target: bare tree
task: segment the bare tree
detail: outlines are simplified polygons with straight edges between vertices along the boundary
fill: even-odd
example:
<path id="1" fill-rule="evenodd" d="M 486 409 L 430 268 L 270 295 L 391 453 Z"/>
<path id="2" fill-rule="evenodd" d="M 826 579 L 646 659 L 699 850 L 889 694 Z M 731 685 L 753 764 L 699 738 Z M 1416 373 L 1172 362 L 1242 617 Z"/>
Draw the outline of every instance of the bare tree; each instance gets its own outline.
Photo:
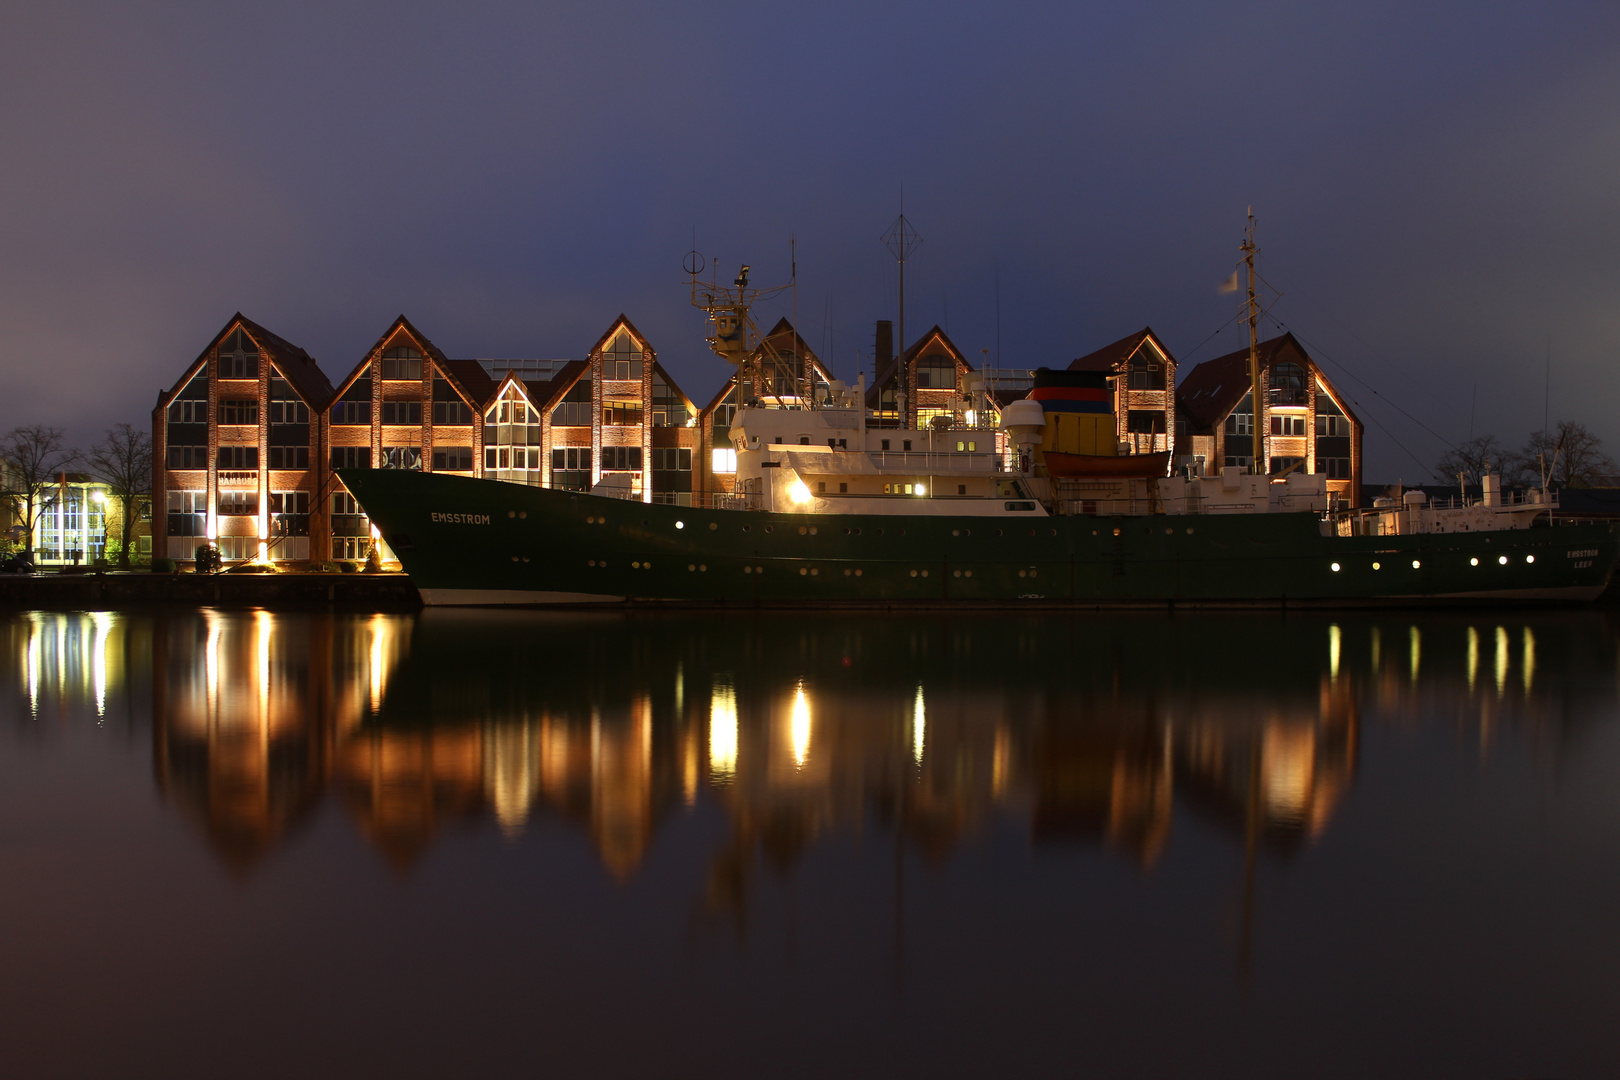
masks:
<path id="1" fill-rule="evenodd" d="M 51 489 L 57 481 L 57 477 L 77 461 L 77 451 L 64 446 L 64 432 L 58 428 L 41 425 L 28 425 L 13 429 L 0 442 L 0 457 L 5 463 L 0 472 L 0 496 L 10 507 L 14 527 L 22 532 L 23 551 L 31 558 L 34 528 L 37 520 L 49 499 Z"/>
<path id="2" fill-rule="evenodd" d="M 106 431 L 103 439 L 92 447 L 87 455 L 88 465 L 95 476 L 107 484 L 112 496 L 118 499 L 121 507 L 121 537 L 119 564 L 122 569 L 129 570 L 131 536 L 138 500 L 149 493 L 153 473 L 151 434 L 128 423 L 120 423 Z"/>
<path id="3" fill-rule="evenodd" d="M 1550 432 L 1539 431 L 1532 434 L 1515 457 L 1514 479 L 1524 484 L 1540 484 L 1544 470 L 1551 483 L 1561 488 L 1577 488 L 1594 486 L 1616 471 L 1616 463 L 1602 450 L 1602 439 L 1578 422 L 1562 421 Z"/>
<path id="4" fill-rule="evenodd" d="M 1464 484 L 1479 484 L 1487 471 L 1492 467 L 1503 472 L 1510 462 L 1511 456 L 1493 435 L 1482 435 L 1454 447 L 1435 466 L 1435 475 L 1441 482 L 1456 482 L 1461 474 Z"/>

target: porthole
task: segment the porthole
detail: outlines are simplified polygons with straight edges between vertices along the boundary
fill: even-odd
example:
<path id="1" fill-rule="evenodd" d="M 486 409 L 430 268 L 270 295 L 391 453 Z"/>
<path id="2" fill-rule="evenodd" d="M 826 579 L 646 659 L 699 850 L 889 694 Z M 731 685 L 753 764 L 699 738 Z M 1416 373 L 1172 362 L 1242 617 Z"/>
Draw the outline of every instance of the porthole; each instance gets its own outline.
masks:
<path id="1" fill-rule="evenodd" d="M 689 564 L 688 567 L 689 572 L 697 570 L 695 564 Z"/>
<path id="2" fill-rule="evenodd" d="M 515 555 L 511 557 L 511 561 L 516 564 L 519 560 L 518 556 Z"/>
<path id="3" fill-rule="evenodd" d="M 766 525 L 763 530 L 768 534 L 774 532 L 774 526 L 770 525 Z"/>
<path id="4" fill-rule="evenodd" d="M 1023 570 L 1018 570 L 1018 577 L 1023 578 L 1027 576 L 1027 571 Z"/>
<path id="5" fill-rule="evenodd" d="M 819 568 L 811 568 L 810 572 L 812 576 L 819 576 Z"/>
<path id="6" fill-rule="evenodd" d="M 717 522 L 711 522 L 708 526 L 710 530 L 715 530 L 719 527 Z M 745 532 L 747 527 L 745 526 Z"/>
<path id="7" fill-rule="evenodd" d="M 1121 530 L 1118 526 L 1113 529 L 1113 535 L 1117 537 L 1121 535 Z"/>
<path id="8" fill-rule="evenodd" d="M 918 577 L 918 570 L 912 569 L 909 573 L 912 578 Z"/>
<path id="9" fill-rule="evenodd" d="M 1501 555 L 1498 560 L 1500 565 L 1506 565 L 1509 561 L 1507 555 Z M 1416 564 L 1414 562 L 1414 567 Z"/>
<path id="10" fill-rule="evenodd" d="M 1032 537 L 1037 535 L 1037 531 L 1033 528 L 1028 529 L 1028 535 Z"/>
<path id="11" fill-rule="evenodd" d="M 851 570 L 846 568 L 843 572 L 844 576 L 849 576 L 853 573 Z"/>
<path id="12" fill-rule="evenodd" d="M 650 527 L 650 521 L 647 519 L 643 519 L 642 522 L 643 527 Z"/>
<path id="13" fill-rule="evenodd" d="M 1175 529 L 1166 527 L 1165 532 L 1166 535 L 1173 535 Z"/>
<path id="14" fill-rule="evenodd" d="M 964 529 L 963 532 L 964 536 L 971 537 L 972 534 L 971 529 Z"/>
<path id="15" fill-rule="evenodd" d="M 811 526 L 809 530 L 810 535 L 817 535 L 818 531 L 818 526 Z"/>
<path id="16" fill-rule="evenodd" d="M 522 556 L 522 562 L 527 563 L 531 561 L 529 556 Z"/>
<path id="17" fill-rule="evenodd" d="M 755 566 L 755 573 L 763 573 L 763 566 Z"/>
<path id="18" fill-rule="evenodd" d="M 650 562 L 643 561 L 642 568 L 646 570 L 650 570 L 651 566 Z"/>
<path id="19" fill-rule="evenodd" d="M 678 531 L 684 529 L 684 522 L 677 520 L 675 523 L 675 527 Z"/>
<path id="20" fill-rule="evenodd" d="M 929 576 L 929 570 L 925 569 L 921 571 L 921 576 L 925 578 Z"/>
<path id="21" fill-rule="evenodd" d="M 809 532 L 806 526 L 801 525 L 798 529 L 799 535 L 805 535 Z"/>
<path id="22" fill-rule="evenodd" d="M 960 530 L 953 529 L 951 535 L 954 537 L 960 537 Z"/>
<path id="23" fill-rule="evenodd" d="M 744 569 L 745 574 L 752 574 L 752 567 L 748 566 L 745 566 Z"/>
<path id="24" fill-rule="evenodd" d="M 1038 576 L 1038 571 L 1034 568 L 1029 569 L 1029 577 L 1033 578 Z"/>
<path id="25" fill-rule="evenodd" d="M 999 528 L 996 531 L 996 535 L 999 537 L 1004 536 L 1004 530 Z"/>
<path id="26" fill-rule="evenodd" d="M 1377 570 L 1381 569 L 1381 563 L 1377 561 L 1372 562 L 1372 569 L 1376 571 Z"/>
<path id="27" fill-rule="evenodd" d="M 639 569 L 641 565 L 639 561 L 632 561 L 632 568 Z"/>
<path id="28" fill-rule="evenodd" d="M 806 576 L 809 572 L 807 568 L 800 567 L 799 572 L 801 576 Z"/>
<path id="29" fill-rule="evenodd" d="M 960 570 L 955 570 L 957 571 L 953 571 L 953 576 L 959 579 L 962 575 Z"/>
<path id="30" fill-rule="evenodd" d="M 751 525 L 745 523 L 742 527 L 742 531 L 746 533 L 751 531 Z M 715 525 L 711 523 L 711 529 L 715 527 Z"/>
<path id="31" fill-rule="evenodd" d="M 970 578 L 974 575 L 971 569 L 963 571 L 964 577 Z"/>
<path id="32" fill-rule="evenodd" d="M 845 527 L 844 532 L 845 535 L 850 535 L 852 531 L 850 527 Z"/>
<path id="33" fill-rule="evenodd" d="M 897 529 L 897 535 L 902 536 L 902 537 L 906 535 L 906 531 L 904 527 Z"/>
<path id="34" fill-rule="evenodd" d="M 881 537 L 881 536 L 885 535 L 885 530 L 881 527 L 877 529 L 877 535 Z"/>
<path id="35" fill-rule="evenodd" d="M 1186 535 L 1191 535 L 1194 533 L 1194 529 L 1191 527 L 1186 528 Z"/>
<path id="36" fill-rule="evenodd" d="M 519 511 L 518 516 L 519 519 L 526 519 L 526 511 Z"/>
<path id="37" fill-rule="evenodd" d="M 699 564 L 699 572 L 706 572 L 706 564 Z"/>
<path id="38" fill-rule="evenodd" d="M 1476 567 L 1479 565 L 1479 561 L 1477 557 L 1470 557 L 1469 563 L 1471 567 Z"/>
<path id="39" fill-rule="evenodd" d="M 1055 528 L 1049 528 L 1049 535 L 1054 536 L 1058 535 L 1058 530 Z"/>
<path id="40" fill-rule="evenodd" d="M 862 569 L 858 568 L 854 571 L 854 576 L 858 577 L 862 576 L 863 572 Z"/>
<path id="41" fill-rule="evenodd" d="M 1527 564 L 1534 563 L 1535 559 L 1534 555 L 1525 555 L 1525 561 Z"/>
<path id="42" fill-rule="evenodd" d="M 1331 565 L 1331 570 L 1334 572 L 1339 572 L 1341 569 L 1341 565 L 1337 562 L 1333 562 Z"/>
<path id="43" fill-rule="evenodd" d="M 1412 560 L 1412 569 L 1420 569 L 1421 565 L 1420 560 Z M 1503 561 L 1505 562 L 1505 558 Z"/>
<path id="44" fill-rule="evenodd" d="M 515 518 L 517 512 L 510 510 L 508 512 L 508 519 Z"/>
<path id="45" fill-rule="evenodd" d="M 588 565 L 591 567 L 595 567 L 597 564 L 595 559 L 588 560 Z"/>
<path id="46" fill-rule="evenodd" d="M 853 531 L 854 531 L 854 535 L 858 536 L 862 534 L 862 531 L 860 527 L 856 527 Z"/>
<path id="47" fill-rule="evenodd" d="M 595 520 L 593 515 L 587 515 L 584 521 L 588 524 L 593 524 Z"/>

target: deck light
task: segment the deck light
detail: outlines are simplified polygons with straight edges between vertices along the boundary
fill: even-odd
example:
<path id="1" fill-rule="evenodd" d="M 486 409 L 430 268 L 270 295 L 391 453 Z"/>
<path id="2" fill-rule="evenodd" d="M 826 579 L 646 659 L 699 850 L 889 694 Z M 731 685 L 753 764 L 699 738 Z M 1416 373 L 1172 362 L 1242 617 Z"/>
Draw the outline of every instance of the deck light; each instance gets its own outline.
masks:
<path id="1" fill-rule="evenodd" d="M 804 503 L 809 501 L 811 497 L 808 487 L 801 481 L 795 481 L 790 490 L 790 496 L 795 503 Z"/>
<path id="2" fill-rule="evenodd" d="M 1335 562 L 1331 564 L 1331 570 L 1334 572 L 1338 572 L 1341 570 L 1341 566 L 1339 562 Z"/>
<path id="3" fill-rule="evenodd" d="M 1381 569 L 1381 563 L 1377 561 L 1372 562 L 1372 569 L 1376 571 L 1377 570 Z"/>
<path id="4" fill-rule="evenodd" d="M 1506 565 L 1509 561 L 1507 555 L 1502 555 L 1504 556 L 1499 556 L 1499 561 L 1498 559 L 1500 565 Z"/>
<path id="5" fill-rule="evenodd" d="M 678 520 L 675 524 L 675 527 L 679 530 L 684 529 L 684 522 Z"/>
<path id="6" fill-rule="evenodd" d="M 915 494 L 920 497 L 926 495 L 926 490 L 924 484 L 917 484 L 915 487 Z"/>
<path id="7" fill-rule="evenodd" d="M 1478 566 L 1479 561 L 1477 557 L 1470 558 L 1470 566 Z"/>
<path id="8" fill-rule="evenodd" d="M 1535 559 L 1534 555 L 1526 555 L 1525 559 L 1526 563 L 1534 563 Z"/>
<path id="9" fill-rule="evenodd" d="M 1412 569 L 1419 569 L 1421 565 L 1420 561 L 1414 559 L 1412 562 Z"/>

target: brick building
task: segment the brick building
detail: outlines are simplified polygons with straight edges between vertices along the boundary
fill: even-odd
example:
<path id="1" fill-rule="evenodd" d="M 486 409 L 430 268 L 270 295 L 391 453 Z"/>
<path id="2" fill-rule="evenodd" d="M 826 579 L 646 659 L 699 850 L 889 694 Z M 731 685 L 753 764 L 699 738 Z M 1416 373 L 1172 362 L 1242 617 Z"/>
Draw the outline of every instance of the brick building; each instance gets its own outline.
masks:
<path id="1" fill-rule="evenodd" d="M 1260 420 L 1267 473 L 1280 476 L 1295 471 L 1326 476 L 1329 493 L 1351 507 L 1360 504 L 1364 425 L 1290 332 L 1259 344 L 1262 408 Z M 1245 348 L 1195 366 L 1175 392 L 1183 422 L 1175 428 L 1178 463 L 1212 474 L 1225 466 L 1249 467 L 1253 458 L 1253 403 L 1250 393 L 1249 349 Z"/>
<path id="2" fill-rule="evenodd" d="M 1112 406 L 1119 439 L 1129 444 L 1133 454 L 1170 451 L 1177 420 L 1175 386 L 1176 360 L 1149 326 L 1141 330 L 1071 362 L 1069 370 L 1104 372 L 1112 382 Z"/>

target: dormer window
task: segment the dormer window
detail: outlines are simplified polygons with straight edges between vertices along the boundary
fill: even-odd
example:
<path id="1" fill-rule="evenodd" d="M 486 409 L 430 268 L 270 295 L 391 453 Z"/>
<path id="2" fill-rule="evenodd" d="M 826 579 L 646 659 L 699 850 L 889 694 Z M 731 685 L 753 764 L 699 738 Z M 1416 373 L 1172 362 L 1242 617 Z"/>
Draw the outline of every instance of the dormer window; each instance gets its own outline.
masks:
<path id="1" fill-rule="evenodd" d="M 603 378 L 615 380 L 641 380 L 643 372 L 643 356 L 629 332 L 621 329 L 602 352 Z"/>

